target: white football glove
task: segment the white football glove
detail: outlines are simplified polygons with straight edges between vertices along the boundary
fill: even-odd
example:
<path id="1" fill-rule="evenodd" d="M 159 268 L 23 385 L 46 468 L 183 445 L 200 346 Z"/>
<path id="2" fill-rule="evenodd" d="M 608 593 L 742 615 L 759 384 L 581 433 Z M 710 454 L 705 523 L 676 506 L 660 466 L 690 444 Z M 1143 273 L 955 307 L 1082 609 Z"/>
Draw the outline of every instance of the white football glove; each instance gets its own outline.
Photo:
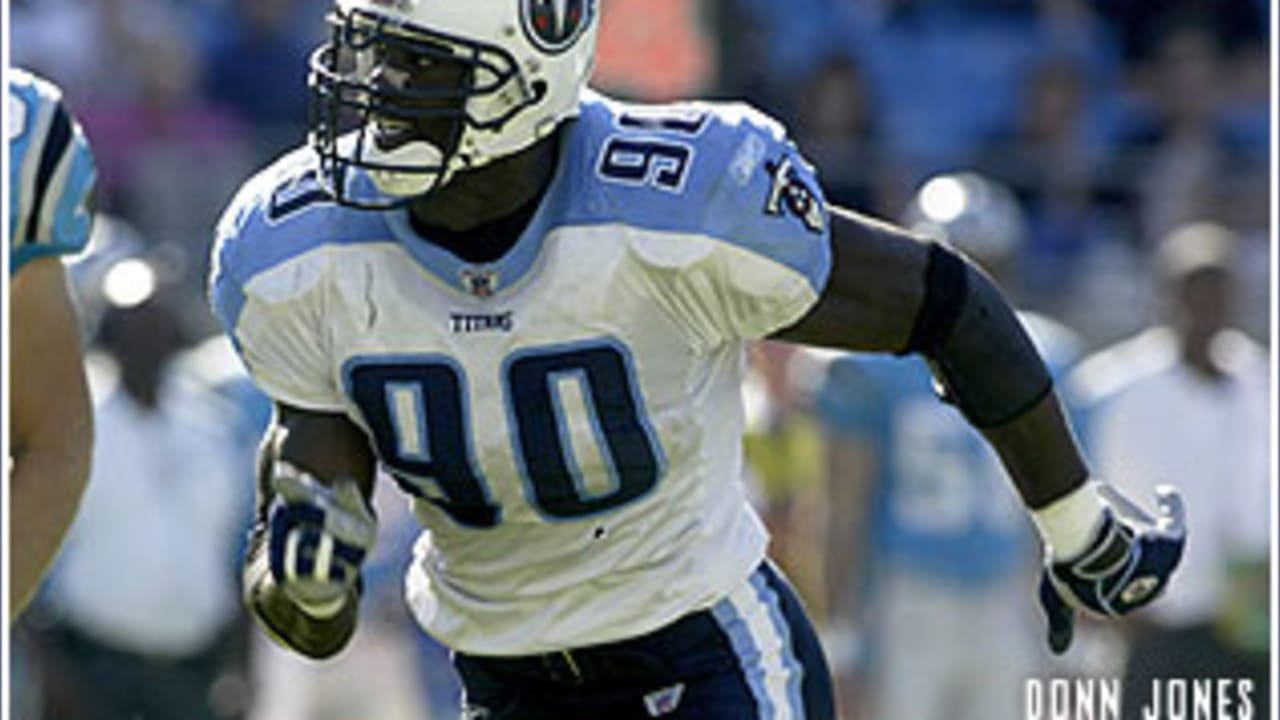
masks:
<path id="1" fill-rule="evenodd" d="M 1161 486 L 1156 490 L 1160 516 L 1153 518 L 1108 484 L 1098 484 L 1098 494 L 1104 502 L 1102 514 L 1085 549 L 1069 558 L 1054 558 L 1051 547 L 1046 549 L 1045 565 L 1039 589 L 1039 599 L 1048 621 L 1048 642 L 1055 654 L 1065 652 L 1073 639 L 1074 611 L 1079 610 L 1106 617 L 1122 615 L 1151 602 L 1162 592 L 1181 559 L 1186 540 L 1185 509 L 1180 494 L 1171 486 Z"/>
<path id="2" fill-rule="evenodd" d="M 276 461 L 271 484 L 276 495 L 269 510 L 269 568 L 275 583 L 304 613 L 319 618 L 331 618 L 343 609 L 350 589 L 358 582 L 362 563 L 375 544 L 378 522 L 356 483 L 347 478 L 328 486 L 310 474 L 285 461 Z"/>

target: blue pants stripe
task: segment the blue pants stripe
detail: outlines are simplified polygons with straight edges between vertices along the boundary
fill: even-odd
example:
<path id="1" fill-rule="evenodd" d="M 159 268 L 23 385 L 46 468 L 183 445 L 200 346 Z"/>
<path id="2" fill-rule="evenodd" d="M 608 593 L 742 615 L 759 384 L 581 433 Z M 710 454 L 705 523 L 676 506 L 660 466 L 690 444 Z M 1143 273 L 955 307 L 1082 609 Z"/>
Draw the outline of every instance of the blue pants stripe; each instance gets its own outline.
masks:
<path id="1" fill-rule="evenodd" d="M 803 704 L 809 720 L 835 720 L 834 690 L 829 669 L 818 637 L 799 598 L 784 578 L 771 563 L 766 563 L 761 570 L 770 586 L 777 594 L 782 614 L 791 633 L 791 648 L 805 670 L 801 690 Z"/>
<path id="2" fill-rule="evenodd" d="M 759 570 L 751 577 L 750 582 L 760 600 L 767 607 L 772 624 L 782 641 L 782 658 L 784 666 L 789 673 L 786 689 L 789 705 L 793 708 L 796 720 L 803 720 L 806 716 L 802 693 L 805 671 L 797 656 L 793 645 L 789 619 L 784 616 L 781 600 L 767 578 L 764 570 Z"/>
<path id="3" fill-rule="evenodd" d="M 761 720 L 819 720 L 830 715 L 810 714 L 809 702 L 819 701 L 814 707 L 824 707 L 818 694 L 824 686 L 830 694 L 830 685 L 825 664 L 815 639 L 811 642 L 796 642 L 813 636 L 812 628 L 789 587 L 769 566 L 763 566 L 751 576 L 748 584 L 716 605 L 712 612 L 738 658 L 744 678 L 755 700 Z M 813 692 L 806 692 L 813 685 Z M 806 652 L 797 652 L 798 647 Z"/>
<path id="4" fill-rule="evenodd" d="M 743 675 L 759 710 L 761 720 L 769 720 L 775 716 L 775 709 L 764 682 L 763 672 L 759 668 L 762 654 L 745 621 L 730 599 L 724 599 L 713 608 L 713 615 L 728 638 L 743 670 Z"/>

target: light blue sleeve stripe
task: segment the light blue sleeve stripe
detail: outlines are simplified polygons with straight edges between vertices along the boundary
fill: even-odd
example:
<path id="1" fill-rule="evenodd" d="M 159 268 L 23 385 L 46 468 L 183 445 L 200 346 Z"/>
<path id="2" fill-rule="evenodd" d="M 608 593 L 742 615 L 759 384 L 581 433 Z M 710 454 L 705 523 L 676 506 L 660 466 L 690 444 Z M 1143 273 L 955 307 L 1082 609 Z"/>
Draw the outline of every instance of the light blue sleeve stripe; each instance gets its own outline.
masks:
<path id="1" fill-rule="evenodd" d="M 11 276 L 28 262 L 38 257 L 75 254 L 83 250 L 88 244 L 92 227 L 92 215 L 88 204 L 96 179 L 96 165 L 84 134 L 75 120 L 71 118 L 73 134 L 60 162 L 71 162 L 61 186 L 51 185 L 44 190 L 51 194 L 43 199 L 42 211 L 53 210 L 53 221 L 49 237 L 25 239 L 19 237 L 20 227 L 21 192 L 33 193 L 35 188 L 22 188 L 22 173 L 26 165 L 40 163 L 44 147 L 32 145 L 32 125 L 39 118 L 43 104 L 46 108 L 60 102 L 60 93 L 56 87 L 25 72 L 13 70 L 10 79 L 10 91 L 25 107 L 25 123 L 21 133 L 10 142 L 9 240 L 11 251 L 9 270 Z M 35 198 L 28 198 L 28 213 L 34 211 Z M 66 161 L 66 153 L 72 153 L 71 159 Z"/>
<path id="2" fill-rule="evenodd" d="M 9 272 L 11 277 L 27 264 L 39 258 L 60 256 L 65 254 L 63 250 L 55 246 L 47 245 L 29 244 L 11 251 Z"/>
<path id="3" fill-rule="evenodd" d="M 235 335 L 241 313 L 246 302 L 244 291 L 239 281 L 232 277 L 220 259 L 211 281 L 209 300 L 215 315 L 222 324 L 227 335 L 235 342 Z"/>
<path id="4" fill-rule="evenodd" d="M 83 250 L 89 240 L 93 219 L 91 209 L 89 205 L 97 177 L 96 165 L 86 140 L 78 132 L 73 142 L 74 157 L 56 207 L 52 232 L 51 243 L 67 253 L 74 253 Z M 52 198 L 46 198 L 47 203 Z"/>
<path id="5" fill-rule="evenodd" d="M 18 232 L 17 226 L 19 218 L 21 178 L 22 170 L 30 144 L 31 137 L 30 120 L 35 112 L 35 103 L 38 99 L 32 87 L 19 85 L 11 78 L 10 94 L 16 97 L 26 108 L 27 121 L 20 134 L 9 142 L 9 238 L 10 249 L 16 247 Z M 15 272 L 17 267 L 11 258 L 10 272 Z M 9 122 L 16 122 L 16 118 L 10 118 Z"/>

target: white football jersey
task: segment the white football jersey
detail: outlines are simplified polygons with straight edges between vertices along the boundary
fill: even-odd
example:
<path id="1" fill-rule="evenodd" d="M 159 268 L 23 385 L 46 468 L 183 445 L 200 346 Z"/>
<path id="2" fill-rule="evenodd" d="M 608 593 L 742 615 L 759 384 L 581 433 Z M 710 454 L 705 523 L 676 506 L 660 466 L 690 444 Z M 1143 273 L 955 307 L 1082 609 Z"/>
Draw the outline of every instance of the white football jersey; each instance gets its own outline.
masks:
<path id="1" fill-rule="evenodd" d="M 414 233 L 405 210 L 359 211 L 333 205 L 315 182 L 316 164 L 306 148 L 288 155 L 245 184 L 221 221 L 212 288 L 213 304 L 257 384 L 277 401 L 304 409 L 344 413 L 367 432 L 383 466 L 413 498 L 424 532 L 407 579 L 408 599 L 422 627 L 455 649 L 475 654 L 520 655 L 601 643 L 643 634 L 715 602 L 746 578 L 763 558 L 767 537 L 741 486 L 743 342 L 794 324 L 815 304 L 830 268 L 828 218 L 816 179 L 777 124 L 744 106 L 698 104 L 639 108 L 588 94 L 578 119 L 563 133 L 557 170 L 529 225 L 511 250 L 496 263 L 469 264 Z"/>

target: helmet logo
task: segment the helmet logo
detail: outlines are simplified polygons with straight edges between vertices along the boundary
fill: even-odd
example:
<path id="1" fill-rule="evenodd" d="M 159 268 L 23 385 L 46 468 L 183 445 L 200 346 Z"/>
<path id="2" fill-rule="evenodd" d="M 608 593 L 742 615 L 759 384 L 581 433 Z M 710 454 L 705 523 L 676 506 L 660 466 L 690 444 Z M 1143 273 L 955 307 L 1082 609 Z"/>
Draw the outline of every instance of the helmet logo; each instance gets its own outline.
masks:
<path id="1" fill-rule="evenodd" d="M 595 0 L 520 0 L 522 25 L 526 34 L 535 47 L 548 54 L 557 54 L 568 49 L 581 37 L 592 22 L 596 4 Z"/>

